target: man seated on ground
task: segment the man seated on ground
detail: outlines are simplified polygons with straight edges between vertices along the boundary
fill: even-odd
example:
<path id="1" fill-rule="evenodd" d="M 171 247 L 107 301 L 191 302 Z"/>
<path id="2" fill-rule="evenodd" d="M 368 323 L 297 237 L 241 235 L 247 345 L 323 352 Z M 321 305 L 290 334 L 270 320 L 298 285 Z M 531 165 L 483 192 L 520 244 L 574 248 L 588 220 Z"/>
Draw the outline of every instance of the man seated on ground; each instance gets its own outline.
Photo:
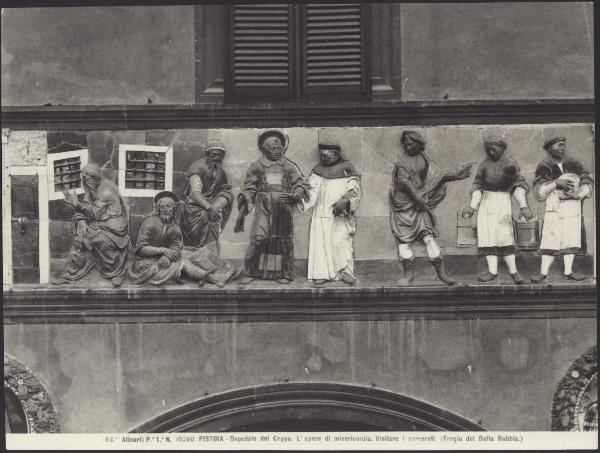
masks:
<path id="1" fill-rule="evenodd" d="M 134 258 L 129 268 L 128 277 L 134 283 L 149 283 L 155 285 L 159 285 L 168 281 L 173 278 L 180 282 L 183 274 L 202 285 L 207 281 L 220 287 L 224 286 L 234 273 L 234 269 L 218 270 L 202 251 L 192 248 L 184 250 L 182 233 L 175 215 L 178 198 L 173 192 L 164 191 L 157 194 L 154 198 L 154 209 L 145 219 L 140 228 L 134 253 Z"/>

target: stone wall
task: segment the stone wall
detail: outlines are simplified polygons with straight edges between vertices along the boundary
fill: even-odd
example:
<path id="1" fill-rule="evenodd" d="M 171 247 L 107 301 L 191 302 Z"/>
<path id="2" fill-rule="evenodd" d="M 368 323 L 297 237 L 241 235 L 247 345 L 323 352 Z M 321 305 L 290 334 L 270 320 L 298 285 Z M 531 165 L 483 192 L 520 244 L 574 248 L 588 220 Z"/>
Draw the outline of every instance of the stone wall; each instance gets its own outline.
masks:
<path id="1" fill-rule="evenodd" d="M 4 325 L 5 351 L 21 361 L 46 383 L 56 403 L 62 433 L 123 432 L 174 408 L 205 396 L 240 388 L 285 382 L 324 382 L 352 384 L 383 389 L 412 397 L 451 411 L 488 429 L 502 431 L 550 431 L 553 396 L 559 382 L 570 365 L 596 341 L 596 319 L 518 319 L 412 320 L 227 323 L 148 323 Z"/>
<path id="2" fill-rule="evenodd" d="M 153 6 L 136 7 L 8 8 L 2 10 L 2 105 L 87 104 L 169 104 L 194 102 L 194 49 L 193 6 L 174 5 L 169 7 Z"/>
<path id="3" fill-rule="evenodd" d="M 47 153 L 89 147 L 89 160 L 102 165 L 111 162 L 105 174 L 116 182 L 117 178 L 119 144 L 171 145 L 174 151 L 173 191 L 180 194 L 185 188 L 184 173 L 191 162 L 202 156 L 202 145 L 209 139 L 217 138 L 223 141 L 227 149 L 224 165 L 228 171 L 236 196 L 242 183 L 246 169 L 260 154 L 256 145 L 258 129 L 180 129 L 182 130 L 44 132 L 9 131 L 7 148 L 8 166 L 45 165 Z M 358 230 L 355 239 L 355 252 L 357 260 L 396 259 L 397 250 L 389 225 L 388 191 L 394 162 L 400 152 L 399 138 L 405 127 L 376 127 L 372 128 L 295 128 L 284 129 L 291 139 L 287 154 L 307 176 L 317 161 L 317 144 L 320 139 L 339 141 L 347 156 L 361 170 L 364 196 L 357 213 Z M 442 169 L 454 169 L 467 162 L 480 162 L 484 157 L 481 137 L 491 133 L 505 137 L 508 144 L 508 153 L 517 160 L 527 181 L 531 184 L 536 164 L 547 155 L 542 147 L 545 137 L 559 133 L 567 136 L 569 153 L 592 172 L 594 167 L 594 139 L 592 124 L 567 125 L 444 126 L 417 128 L 427 138 L 427 152 Z M 446 198 L 435 210 L 439 220 L 440 242 L 446 254 L 474 255 L 476 248 L 456 248 L 457 212 L 467 204 L 474 172 L 469 179 L 449 184 Z M 70 234 L 72 209 L 59 199 L 49 204 L 49 226 L 50 258 L 65 258 L 72 238 Z M 222 236 L 222 257 L 226 259 L 242 259 L 248 243 L 248 227 L 244 233 L 232 233 L 238 210 L 236 206 Z M 295 216 L 295 255 L 299 260 L 307 257 L 310 213 Z M 151 210 L 151 198 L 128 197 L 131 220 L 131 237 L 134 242 L 143 217 Z M 584 207 L 588 254 L 594 250 L 594 208 L 592 200 L 586 200 Z M 530 194 L 527 199 L 542 220 L 544 206 Z M 425 251 L 418 245 L 415 250 L 422 255 Z M 252 213 L 246 222 L 252 222 Z"/>
<path id="4" fill-rule="evenodd" d="M 57 8 L 4 8 L 2 15 L 2 105 L 40 106 L 46 104 L 186 104 L 195 102 L 195 85 L 204 88 L 203 74 L 195 81 L 195 60 L 217 67 L 208 69 L 213 81 L 224 78 L 225 14 L 220 15 L 208 29 L 199 28 L 198 35 L 194 36 L 194 7 L 189 5 L 173 6 Z M 401 3 L 389 31 L 398 47 L 390 50 L 391 57 L 400 61 L 398 72 L 390 75 L 403 100 L 464 100 L 593 98 L 593 11 L 591 2 L 516 2 L 473 4 Z M 217 58 L 208 54 L 204 60 L 195 54 L 194 43 L 196 38 L 200 50 L 209 39 L 216 34 L 217 41 L 208 52 L 222 52 Z M 373 60 L 374 68 L 383 62 Z M 212 94 L 222 95 L 217 88 Z M 199 67 L 199 75 L 206 67 Z"/>
<path id="5" fill-rule="evenodd" d="M 476 4 L 470 3 L 415 3 L 401 4 L 401 46 L 402 98 L 406 100 L 465 100 L 594 98 L 593 37 L 594 16 L 592 2 L 497 2 Z"/>

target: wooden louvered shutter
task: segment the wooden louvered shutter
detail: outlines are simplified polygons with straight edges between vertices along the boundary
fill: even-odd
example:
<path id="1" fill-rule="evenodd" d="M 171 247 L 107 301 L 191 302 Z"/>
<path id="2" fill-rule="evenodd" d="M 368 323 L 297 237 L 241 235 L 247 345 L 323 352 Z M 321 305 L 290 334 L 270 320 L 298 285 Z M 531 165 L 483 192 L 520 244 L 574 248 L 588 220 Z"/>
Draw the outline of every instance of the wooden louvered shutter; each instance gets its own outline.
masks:
<path id="1" fill-rule="evenodd" d="M 315 93 L 351 93 L 359 95 L 367 93 L 365 51 L 365 12 L 360 4 L 337 4 L 307 4 L 303 6 L 303 93 L 309 95 Z"/>
<path id="2" fill-rule="evenodd" d="M 295 92 L 293 70 L 295 63 L 293 50 L 295 43 L 292 33 L 293 25 L 293 6 L 286 4 L 244 4 L 246 5 L 231 5 L 230 22 L 230 31 L 231 43 L 229 47 L 230 59 L 229 95 L 238 98 L 262 98 L 266 101 L 289 98 Z"/>

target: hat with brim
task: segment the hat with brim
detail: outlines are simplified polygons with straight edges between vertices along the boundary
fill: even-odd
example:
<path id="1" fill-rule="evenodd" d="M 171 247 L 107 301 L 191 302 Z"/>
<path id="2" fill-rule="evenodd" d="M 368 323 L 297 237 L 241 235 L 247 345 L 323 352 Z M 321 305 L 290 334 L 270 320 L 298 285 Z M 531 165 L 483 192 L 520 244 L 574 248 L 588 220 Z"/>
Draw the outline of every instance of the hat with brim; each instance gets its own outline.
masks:
<path id="1" fill-rule="evenodd" d="M 338 152 L 338 153 L 341 152 L 341 146 L 331 143 L 319 143 L 318 146 L 319 150 L 332 150 Z"/>
<path id="2" fill-rule="evenodd" d="M 275 137 L 279 139 L 285 151 L 288 145 L 288 137 L 282 132 L 278 130 L 266 130 L 268 131 L 261 132 L 258 137 L 258 145 L 259 149 L 262 149 L 264 143 L 267 139 L 271 137 Z"/>
<path id="3" fill-rule="evenodd" d="M 547 150 L 548 149 L 555 144 L 561 142 L 566 142 L 566 137 L 564 136 L 553 136 L 545 141 L 543 148 Z"/>
<path id="4" fill-rule="evenodd" d="M 179 201 L 177 195 L 174 193 L 170 191 L 162 191 L 155 195 L 153 199 L 153 203 L 156 204 L 160 199 L 165 198 L 170 198 L 176 203 Z"/>
<path id="5" fill-rule="evenodd" d="M 211 140 L 206 144 L 205 151 L 206 153 L 210 152 L 212 153 L 216 153 L 225 154 L 226 152 L 224 145 L 219 141 L 217 140 Z"/>

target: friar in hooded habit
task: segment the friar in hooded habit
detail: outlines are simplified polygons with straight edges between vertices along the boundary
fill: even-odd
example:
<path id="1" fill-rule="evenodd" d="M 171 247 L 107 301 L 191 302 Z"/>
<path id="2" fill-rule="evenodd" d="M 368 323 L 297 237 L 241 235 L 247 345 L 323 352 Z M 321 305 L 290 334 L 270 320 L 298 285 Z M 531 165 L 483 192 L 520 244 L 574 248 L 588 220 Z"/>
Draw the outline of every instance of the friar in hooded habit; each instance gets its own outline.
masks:
<path id="1" fill-rule="evenodd" d="M 536 283 L 547 282 L 549 270 L 556 256 L 562 255 L 564 262 L 564 279 L 574 281 L 580 281 L 586 278 L 585 274 L 573 271 L 574 255 L 581 250 L 585 244 L 585 231 L 582 219 L 582 208 L 583 200 L 591 196 L 593 189 L 593 180 L 590 174 L 578 160 L 566 156 L 566 136 L 554 136 L 545 141 L 543 146 L 547 153 L 547 157 L 539 163 L 536 169 L 533 185 L 533 191 L 538 201 L 545 203 L 545 212 L 540 244 L 541 264 L 540 273 L 531 278 Z"/>
<path id="2" fill-rule="evenodd" d="M 405 276 L 397 283 L 401 285 L 407 285 L 414 281 L 414 256 L 410 245 L 421 240 L 425 245 L 429 259 L 439 279 L 448 285 L 454 285 L 456 280 L 446 272 L 439 247 L 435 239 L 439 234 L 433 209 L 446 197 L 446 183 L 467 178 L 470 174 L 472 164 L 465 165 L 456 172 L 449 171 L 443 172 L 431 159 L 425 151 L 425 140 L 417 131 L 404 131 L 401 137 L 401 143 L 404 150 L 395 164 L 393 172 L 393 179 L 389 194 L 391 228 L 398 244 L 398 250 Z"/>
<path id="3" fill-rule="evenodd" d="M 127 269 L 128 252 L 131 245 L 129 235 L 129 220 L 127 210 L 116 185 L 110 180 L 102 176 L 101 168 L 95 164 L 87 164 L 81 170 L 84 198 L 80 202 L 75 192 L 64 191 L 64 201 L 75 209 L 75 213 L 73 217 L 74 227 L 76 233 L 74 242 L 67 259 L 67 265 L 61 277 L 56 283 L 78 280 L 82 278 L 96 267 L 102 276 L 111 280 L 114 286 L 120 286 L 123 282 L 123 276 Z"/>
<path id="4" fill-rule="evenodd" d="M 312 207 L 313 211 L 311 219 L 307 278 L 319 285 L 328 281 L 339 280 L 350 285 L 356 282 L 353 241 L 356 230 L 355 212 L 362 196 L 360 174 L 353 164 L 346 158 L 338 144 L 319 143 L 320 162 L 314 167 L 308 180 L 310 187 L 307 199 L 298 204 L 301 213 Z"/>
<path id="5" fill-rule="evenodd" d="M 239 215 L 234 231 L 239 232 L 244 230 L 244 219 L 254 208 L 255 214 L 250 233 L 250 239 L 245 258 L 244 276 L 239 283 L 246 284 L 257 278 L 273 280 L 286 285 L 295 278 L 293 244 L 293 206 L 308 195 L 309 186 L 296 164 L 284 156 L 289 143 L 288 137 L 280 131 L 270 129 L 258 135 L 258 147 L 263 155 L 251 164 L 246 174 L 241 192 L 238 196 L 238 207 Z"/>

